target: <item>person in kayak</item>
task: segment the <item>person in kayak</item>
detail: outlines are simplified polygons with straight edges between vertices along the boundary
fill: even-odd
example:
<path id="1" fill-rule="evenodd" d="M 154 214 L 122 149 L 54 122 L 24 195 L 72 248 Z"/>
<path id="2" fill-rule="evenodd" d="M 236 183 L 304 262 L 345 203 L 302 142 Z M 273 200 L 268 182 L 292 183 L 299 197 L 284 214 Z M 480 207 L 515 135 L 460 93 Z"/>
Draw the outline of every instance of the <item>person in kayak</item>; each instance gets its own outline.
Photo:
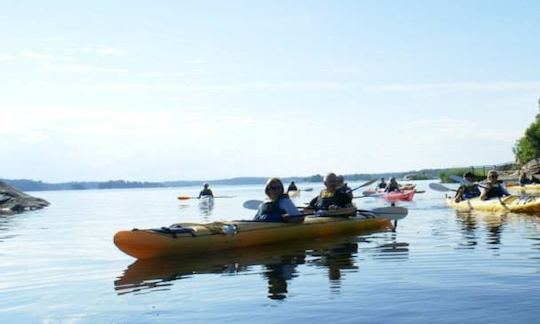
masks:
<path id="1" fill-rule="evenodd" d="M 395 192 L 393 191 L 401 192 L 400 187 L 395 177 L 391 177 L 388 184 L 385 189 L 384 192 Z"/>
<path id="2" fill-rule="evenodd" d="M 377 186 L 377 189 L 385 189 L 387 186 L 387 182 L 386 184 L 385 180 L 383 176 L 380 180 L 380 182 Z"/>
<path id="3" fill-rule="evenodd" d="M 288 187 L 287 190 L 287 194 L 290 191 L 298 191 L 298 189 L 294 181 L 291 181 L 291 182 Z"/>
<path id="4" fill-rule="evenodd" d="M 464 183 L 457 189 L 454 199 L 456 203 L 457 203 L 463 200 L 479 197 L 481 193 L 477 185 L 473 183 L 475 181 L 474 176 L 471 172 L 467 172 L 463 174 Z"/>
<path id="5" fill-rule="evenodd" d="M 330 173 L 326 175 L 324 181 L 325 189 L 323 189 L 317 197 L 313 198 L 309 204 L 309 208 L 316 211 L 325 210 L 353 207 L 351 197 L 341 190 L 338 190 L 338 179 L 335 173 Z"/>
<path id="6" fill-rule="evenodd" d="M 352 205 L 353 193 L 351 189 L 348 185 L 348 184 L 344 182 L 344 177 L 343 175 L 339 175 L 337 176 L 338 182 L 338 188 L 337 190 L 342 192 L 342 193 L 348 197 L 349 197 L 350 201 L 347 203 Z"/>
<path id="7" fill-rule="evenodd" d="M 209 189 L 209 184 L 207 183 L 205 183 L 203 187 L 203 190 L 201 190 L 198 197 L 199 199 L 203 196 L 209 196 L 214 197 L 211 189 Z"/>
<path id="8" fill-rule="evenodd" d="M 510 195 L 505 187 L 502 182 L 498 181 L 498 173 L 494 170 L 488 171 L 488 173 L 484 188 L 482 193 L 479 199 L 486 200 L 493 198 L 499 198 L 504 196 L 508 196 Z"/>
<path id="9" fill-rule="evenodd" d="M 286 193 L 284 193 L 284 188 L 283 184 L 279 178 L 270 178 L 267 182 L 265 188 L 265 192 L 268 198 L 268 200 L 261 204 L 254 218 L 255 221 L 268 222 L 302 222 L 304 218 L 300 211 L 299 211 Z"/>
<path id="10" fill-rule="evenodd" d="M 528 178 L 526 173 L 524 171 L 520 176 L 519 180 L 519 184 L 522 186 L 529 184 L 533 184 L 532 183 L 531 179 Z"/>

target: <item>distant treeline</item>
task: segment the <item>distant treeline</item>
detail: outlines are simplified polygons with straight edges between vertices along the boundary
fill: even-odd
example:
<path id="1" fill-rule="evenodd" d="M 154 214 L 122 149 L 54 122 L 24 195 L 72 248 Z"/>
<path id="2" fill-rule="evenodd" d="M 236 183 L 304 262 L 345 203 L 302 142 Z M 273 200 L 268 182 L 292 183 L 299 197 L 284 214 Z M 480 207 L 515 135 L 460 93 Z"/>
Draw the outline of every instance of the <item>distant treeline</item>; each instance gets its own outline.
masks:
<path id="1" fill-rule="evenodd" d="M 117 180 L 113 180 L 102 182 L 80 182 L 48 183 L 39 181 L 23 179 L 17 180 L 0 179 L 8 184 L 13 186 L 23 191 L 75 190 L 101 189 L 148 188 L 171 187 L 194 186 L 202 185 L 205 182 L 211 185 L 240 185 L 263 184 L 269 179 L 265 177 L 238 177 L 234 178 L 204 181 L 203 180 L 183 181 L 147 182 Z M 398 179 L 415 180 L 437 179 L 443 174 L 456 173 L 455 169 L 460 171 L 468 168 L 446 168 L 444 169 L 426 169 L 418 171 L 362 174 L 348 174 L 344 175 L 346 181 L 366 181 L 372 179 L 395 177 Z M 302 177 L 283 177 L 282 180 L 286 184 L 292 181 L 299 182 L 304 182 L 321 183 L 323 180 L 323 175 L 317 174 L 312 176 Z"/>

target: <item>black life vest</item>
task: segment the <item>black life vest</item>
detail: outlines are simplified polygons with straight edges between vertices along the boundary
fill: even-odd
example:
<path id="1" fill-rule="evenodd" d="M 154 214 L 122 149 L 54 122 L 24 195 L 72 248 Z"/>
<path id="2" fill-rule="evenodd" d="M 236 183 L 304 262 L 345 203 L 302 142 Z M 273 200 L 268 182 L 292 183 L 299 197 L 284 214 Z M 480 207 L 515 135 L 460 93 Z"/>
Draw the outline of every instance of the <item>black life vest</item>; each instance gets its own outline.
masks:
<path id="1" fill-rule="evenodd" d="M 271 222 L 282 222 L 283 218 L 282 216 L 286 214 L 286 211 L 279 206 L 280 200 L 284 198 L 288 198 L 288 194 L 283 194 L 274 201 L 268 201 L 264 202 L 260 208 L 260 212 L 258 214 L 254 219 L 258 221 Z"/>
<path id="2" fill-rule="evenodd" d="M 499 182 L 497 185 L 492 187 L 488 189 L 486 189 L 486 193 L 485 195 L 486 199 L 488 199 L 502 197 L 505 195 L 502 190 L 501 185 Z"/>
<path id="3" fill-rule="evenodd" d="M 466 184 L 462 185 L 463 189 L 463 198 L 468 199 L 469 199 L 480 196 L 481 195 L 480 190 L 479 190 L 477 185 L 473 184 L 469 185 L 464 185 Z"/>
<path id="4" fill-rule="evenodd" d="M 211 190 L 209 189 L 204 189 L 200 192 L 199 197 L 202 196 L 213 196 L 213 194 Z"/>
<path id="5" fill-rule="evenodd" d="M 335 205 L 342 208 L 347 207 L 347 205 L 351 200 L 347 194 L 337 189 L 334 193 L 329 192 L 324 188 L 319 195 L 315 204 L 315 210 L 328 210 L 331 205 Z"/>
<path id="6" fill-rule="evenodd" d="M 296 185 L 294 184 L 290 184 L 288 187 L 287 191 L 296 191 L 298 190 Z"/>

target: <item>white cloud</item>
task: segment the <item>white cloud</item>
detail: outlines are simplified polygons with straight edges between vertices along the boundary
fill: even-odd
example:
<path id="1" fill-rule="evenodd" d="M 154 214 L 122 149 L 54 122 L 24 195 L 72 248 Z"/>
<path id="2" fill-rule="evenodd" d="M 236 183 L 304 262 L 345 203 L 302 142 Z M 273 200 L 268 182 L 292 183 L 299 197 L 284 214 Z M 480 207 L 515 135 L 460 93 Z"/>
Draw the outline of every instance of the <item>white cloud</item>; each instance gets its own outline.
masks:
<path id="1" fill-rule="evenodd" d="M 10 61 L 15 59 L 15 56 L 6 54 L 0 54 L 0 62 L 3 61 Z"/>
<path id="2" fill-rule="evenodd" d="M 46 64 L 42 67 L 44 71 L 49 72 L 55 72 L 78 73 L 88 73 L 99 72 L 116 73 L 120 73 L 125 70 L 113 68 L 108 68 L 90 65 L 84 64 L 78 64 L 74 63 L 72 64 Z"/>
<path id="3" fill-rule="evenodd" d="M 34 60 L 48 60 L 52 58 L 50 56 L 39 52 L 31 51 L 23 51 L 19 53 L 22 57 Z"/>
<path id="4" fill-rule="evenodd" d="M 540 81 L 526 81 L 504 82 L 467 82 L 445 83 L 410 84 L 394 84 L 382 85 L 364 86 L 361 88 L 365 91 L 378 92 L 415 92 L 438 91 L 451 92 L 474 91 L 511 91 L 515 90 L 534 91 L 540 91 Z"/>
<path id="5" fill-rule="evenodd" d="M 92 52 L 101 55 L 121 56 L 126 54 L 128 52 L 124 49 L 118 48 L 101 45 L 96 45 L 94 46 L 88 46 L 83 48 L 82 50 L 88 52 Z"/>

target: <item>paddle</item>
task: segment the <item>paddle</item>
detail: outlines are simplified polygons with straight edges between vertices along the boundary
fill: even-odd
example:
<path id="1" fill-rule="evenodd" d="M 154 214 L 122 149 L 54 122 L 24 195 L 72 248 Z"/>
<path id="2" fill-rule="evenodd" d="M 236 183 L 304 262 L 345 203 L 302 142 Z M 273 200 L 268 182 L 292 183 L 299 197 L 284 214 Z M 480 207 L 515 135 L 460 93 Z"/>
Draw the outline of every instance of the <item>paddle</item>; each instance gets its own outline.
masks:
<path id="1" fill-rule="evenodd" d="M 358 209 L 356 213 L 370 213 L 375 216 L 384 216 L 389 219 L 394 220 L 398 220 L 404 218 L 408 214 L 408 210 L 403 207 L 384 207 L 380 208 L 376 208 L 372 210 L 362 210 Z M 249 200 L 243 203 L 244 208 L 252 210 L 257 210 L 263 201 L 257 200 Z M 314 215 L 320 215 L 322 212 L 314 212 L 310 213 L 303 214 L 303 216 Z"/>
<path id="2" fill-rule="evenodd" d="M 486 188 L 486 187 L 478 183 L 474 183 L 467 180 L 461 177 L 453 175 L 451 175 L 448 177 L 452 180 L 461 184 L 470 185 L 474 184 L 481 188 Z"/>
<path id="3" fill-rule="evenodd" d="M 184 200 L 195 199 L 199 199 L 199 197 L 195 196 L 193 196 L 181 195 L 176 198 L 179 200 Z M 236 196 L 213 196 L 213 198 L 233 198 Z"/>
<path id="4" fill-rule="evenodd" d="M 373 180 L 370 180 L 366 182 L 359 186 L 352 189 L 351 188 L 351 192 L 361 188 L 372 184 L 378 180 L 375 179 L 371 179 Z"/>
<path id="5" fill-rule="evenodd" d="M 248 200 L 243 203 L 243 207 L 247 209 L 253 210 L 257 210 L 259 207 L 263 202 L 264 201 L 258 200 Z"/>
<path id="6" fill-rule="evenodd" d="M 451 191 L 456 192 L 457 190 L 449 188 L 441 184 L 437 183 L 430 183 L 429 186 L 432 189 L 436 191 L 444 192 L 448 192 Z"/>

